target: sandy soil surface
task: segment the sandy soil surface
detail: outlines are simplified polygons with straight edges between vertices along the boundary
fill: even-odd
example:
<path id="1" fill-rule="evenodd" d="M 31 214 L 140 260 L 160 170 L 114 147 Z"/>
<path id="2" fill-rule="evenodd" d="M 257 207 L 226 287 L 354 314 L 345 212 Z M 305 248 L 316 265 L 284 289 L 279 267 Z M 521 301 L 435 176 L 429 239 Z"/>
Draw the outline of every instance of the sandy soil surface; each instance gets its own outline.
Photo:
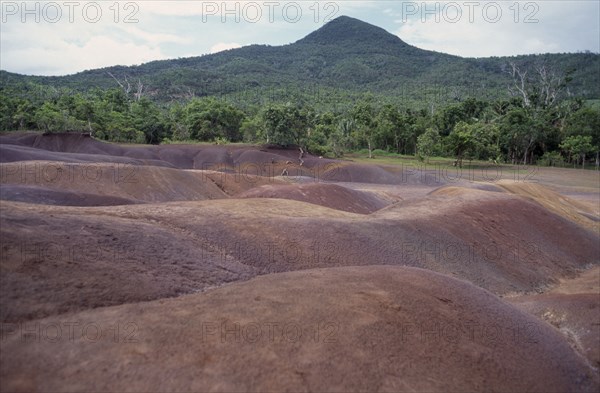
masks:
<path id="1" fill-rule="evenodd" d="M 40 320 L 24 328 L 28 331 L 48 331 L 50 327 L 72 324 L 73 337 L 54 334 L 55 343 L 45 337 L 37 342 L 32 335 L 25 342 L 17 330 L 2 342 L 2 353 L 11 353 L 10 362 L 2 362 L 0 373 L 4 389 L 16 391 L 46 390 L 81 391 L 357 391 L 533 391 L 537 392 L 592 391 L 597 384 L 597 377 L 554 328 L 471 284 L 425 270 L 403 267 L 374 266 L 324 269 L 269 275 L 204 293 L 172 299 L 102 309 Z M 92 336 L 91 327 L 106 334 L 102 337 Z M 122 328 L 114 337 L 115 326 Z"/>
<path id="2" fill-rule="evenodd" d="M 588 359 L 591 366 L 596 370 L 600 369 L 600 267 L 595 266 L 574 278 L 565 278 L 560 280 L 559 284 L 540 295 L 528 296 L 519 296 L 509 299 L 511 303 L 522 309 L 535 315 L 559 329 L 575 349 Z"/>
<path id="3" fill-rule="evenodd" d="M 143 146 L 108 144 L 80 134 L 45 135 L 28 133 L 0 135 L 0 391 L 574 391 L 595 391 L 599 388 L 600 346 L 600 187 L 598 174 L 590 171 L 526 168 L 499 179 L 469 173 L 461 178 L 436 170 L 335 161 L 307 155 L 300 162 L 297 150 L 268 146 L 165 145 Z"/>

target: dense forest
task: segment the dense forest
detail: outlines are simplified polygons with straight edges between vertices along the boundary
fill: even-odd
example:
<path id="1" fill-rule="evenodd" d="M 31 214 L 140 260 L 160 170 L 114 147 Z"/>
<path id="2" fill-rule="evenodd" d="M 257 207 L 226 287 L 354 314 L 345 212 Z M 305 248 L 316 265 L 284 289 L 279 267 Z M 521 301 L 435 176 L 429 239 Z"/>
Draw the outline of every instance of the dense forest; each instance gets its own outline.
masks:
<path id="1" fill-rule="evenodd" d="M 271 143 L 300 145 L 316 155 L 341 156 L 346 152 L 364 149 L 367 154 L 386 152 L 417 156 L 424 160 L 434 156 L 452 156 L 460 166 L 464 159 L 488 160 L 498 162 L 551 165 L 585 165 L 586 161 L 598 164 L 600 145 L 600 111 L 597 103 L 600 96 L 600 55 L 588 53 L 520 56 L 509 58 L 467 59 L 415 48 L 379 28 L 351 18 L 340 17 L 294 44 L 280 47 L 252 46 L 207 56 L 150 63 L 135 67 L 114 67 L 62 77 L 36 77 L 0 72 L 0 131 L 41 130 L 47 132 L 80 131 L 106 141 L 158 144 L 189 141 Z"/>

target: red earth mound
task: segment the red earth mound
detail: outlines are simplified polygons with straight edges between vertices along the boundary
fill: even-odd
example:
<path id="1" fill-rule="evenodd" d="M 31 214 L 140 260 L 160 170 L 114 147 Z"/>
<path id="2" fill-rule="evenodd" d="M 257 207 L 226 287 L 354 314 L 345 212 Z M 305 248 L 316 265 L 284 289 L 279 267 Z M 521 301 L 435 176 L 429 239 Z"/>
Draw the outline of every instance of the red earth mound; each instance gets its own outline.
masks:
<path id="1" fill-rule="evenodd" d="M 279 176 L 285 173 L 294 177 L 302 176 L 332 181 L 404 185 L 425 184 L 438 187 L 446 182 L 432 174 L 416 173 L 413 167 L 405 171 L 388 167 L 350 163 L 342 161 L 326 159 L 305 153 L 300 160 L 298 148 L 283 148 L 275 146 L 248 146 L 230 145 L 222 146 L 201 144 L 197 145 L 162 145 L 158 146 L 136 145 L 121 145 L 99 141 L 86 134 L 63 133 L 61 134 L 6 134 L 0 138 L 0 162 L 10 162 L 36 160 L 75 162 L 96 162 L 133 163 L 137 165 L 163 166 L 184 169 L 214 170 L 272 177 Z"/>
<path id="2" fill-rule="evenodd" d="M 94 154 L 122 155 L 123 151 L 118 145 L 102 143 L 93 138 L 89 134 L 73 133 L 56 133 L 52 134 L 43 134 L 34 139 L 31 147 L 39 149 L 58 152 Z"/>
<path id="3" fill-rule="evenodd" d="M 466 190 L 464 195 L 431 195 L 419 201 L 403 202 L 368 215 L 353 214 L 293 200 L 271 199 L 231 199 L 93 208 L 32 205 L 5 201 L 0 204 L 2 265 L 0 307 L 2 321 L 17 321 L 105 305 L 172 296 L 263 274 L 326 267 L 383 264 L 421 267 L 465 279 L 499 294 L 540 290 L 598 260 L 600 244 L 593 233 L 522 198 L 505 193 Z"/>
<path id="4" fill-rule="evenodd" d="M 0 199 L 33 203 L 72 206 L 106 206 L 124 204 L 194 200 L 217 199 L 240 195 L 245 198 L 254 197 L 265 197 L 301 200 L 343 210 L 366 214 L 386 206 L 391 202 L 372 193 L 357 191 L 338 186 L 313 183 L 304 185 L 293 185 L 289 182 L 297 178 L 284 177 L 258 176 L 247 173 L 229 173 L 213 171 L 180 170 L 168 168 L 129 164 L 99 163 L 88 164 L 47 161 L 26 161 L 0 164 Z M 259 187 L 257 191 L 250 191 Z"/>
<path id="5" fill-rule="evenodd" d="M 499 182 L 499 186 L 508 191 L 534 201 L 549 210 L 583 226 L 595 232 L 600 235 L 600 215 L 595 209 L 577 200 L 566 197 L 543 186 L 534 183 L 504 182 Z"/>
<path id="6" fill-rule="evenodd" d="M 141 165 L 101 163 L 90 164 L 38 161 L 22 162 L 0 164 L 0 177 L 3 199 L 40 203 L 78 206 L 107 205 L 126 203 L 160 202 L 194 200 L 215 199 L 228 197 L 209 177 L 198 171 L 186 171 L 175 169 Z"/>
<path id="7" fill-rule="evenodd" d="M 35 321 L 27 324 L 6 326 L 0 346 L 0 383 L 3 391 L 345 391 L 426 391 L 430 392 L 499 391 L 561 392 L 570 391 L 598 391 L 598 377 L 555 329 L 471 284 L 421 269 L 383 266 L 310 270 L 265 276 L 202 293 L 172 299 L 107 308 Z"/>
<path id="8" fill-rule="evenodd" d="M 438 176 L 437 172 L 324 159 L 275 146 L 203 145 L 140 146 L 106 143 L 81 134 L 28 134 L 0 134 L 0 388 L 4 391 L 598 391 L 600 358 L 599 211 L 596 201 L 597 177 L 584 188 L 571 191 L 593 198 L 564 199 L 566 183 L 557 182 L 556 194 L 537 184 L 500 182 L 493 184 Z M 564 281 L 591 267 L 575 280 Z M 505 301 L 476 286 L 505 297 Z"/>
<path id="9" fill-rule="evenodd" d="M 91 137 L 87 134 L 71 133 L 41 134 L 6 134 L 0 137 L 0 146 L 12 153 L 1 162 L 21 161 L 29 158 L 26 153 L 34 149 L 39 155 L 41 151 L 67 154 L 63 157 L 74 157 L 70 154 L 96 155 L 117 158 L 127 158 L 156 163 L 162 162 L 161 165 L 177 167 L 181 169 L 212 169 L 217 166 L 234 168 L 236 165 L 253 164 L 260 166 L 277 163 L 300 165 L 299 151 L 294 148 L 243 146 L 222 146 L 202 144 L 194 145 L 165 145 L 155 146 L 118 144 L 102 142 Z M 304 154 L 302 165 L 308 168 L 328 163 L 332 160 L 320 159 L 309 154 Z M 23 157 L 19 157 L 16 152 L 18 147 L 26 149 L 21 149 Z M 34 159 L 44 159 L 38 157 Z"/>
<path id="10" fill-rule="evenodd" d="M 139 203 L 139 201 L 125 198 L 106 195 L 93 194 L 69 190 L 60 190 L 49 188 L 36 186 L 22 185 L 12 185 L 2 184 L 0 187 L 0 200 L 23 202 L 37 204 L 73 206 L 102 206 L 125 205 Z"/>
<path id="11" fill-rule="evenodd" d="M 202 175 L 208 178 L 216 184 L 223 192 L 229 196 L 234 196 L 252 189 L 266 185 L 286 185 L 290 183 L 282 178 L 266 176 L 259 176 L 249 173 L 228 173 L 216 171 L 201 171 Z"/>
<path id="12" fill-rule="evenodd" d="M 134 219 L 128 218 L 128 210 L 137 205 L 125 206 L 115 215 L 104 208 L 65 207 L 24 204 L 4 201 L 0 205 L 2 224 L 0 230 L 0 322 L 19 321 L 92 308 L 171 297 L 256 276 L 256 270 L 223 255 L 212 245 L 193 233 L 171 226 L 166 222 L 159 224 L 153 217 Z M 202 218 L 193 214 L 188 218 L 197 221 Z"/>
<path id="13" fill-rule="evenodd" d="M 422 174 L 416 174 L 412 169 L 409 171 L 403 171 L 397 168 L 379 167 L 381 166 L 350 163 L 343 163 L 326 169 L 321 178 L 328 181 L 345 182 L 372 183 L 379 184 L 401 185 L 430 184 L 434 186 L 440 186 L 444 184 L 440 179 L 436 179 L 432 176 L 425 176 Z"/>
<path id="14" fill-rule="evenodd" d="M 390 204 L 385 200 L 380 198 L 375 194 L 353 190 L 334 184 L 312 183 L 314 184 L 272 185 L 266 185 L 252 189 L 236 196 L 239 198 L 277 198 L 301 201 L 348 212 L 363 214 L 369 214 L 381 209 Z"/>
<path id="15" fill-rule="evenodd" d="M 128 165 L 147 165 L 171 167 L 173 166 L 165 161 L 149 160 L 140 160 L 119 156 L 114 156 L 98 154 L 72 153 L 56 152 L 28 147 L 8 144 L 0 144 L 0 162 L 5 163 L 9 163 L 25 161 L 52 161 L 74 163 L 112 163 Z"/>

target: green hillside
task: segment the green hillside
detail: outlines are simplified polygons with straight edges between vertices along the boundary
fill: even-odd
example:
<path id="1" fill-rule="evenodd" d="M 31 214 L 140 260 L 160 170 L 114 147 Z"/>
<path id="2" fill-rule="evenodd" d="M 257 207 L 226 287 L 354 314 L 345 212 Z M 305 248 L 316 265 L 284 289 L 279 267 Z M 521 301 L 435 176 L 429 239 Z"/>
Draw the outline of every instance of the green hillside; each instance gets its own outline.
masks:
<path id="1" fill-rule="evenodd" d="M 45 132 L 85 131 L 100 139 L 118 142 L 157 143 L 210 141 L 215 143 L 246 142 L 302 146 L 312 153 L 339 157 L 350 151 L 368 155 L 411 155 L 425 161 L 437 156 L 453 157 L 459 166 L 466 160 L 562 166 L 600 167 L 600 114 L 597 103 L 600 99 L 600 55 L 591 53 L 530 55 L 513 57 L 470 59 L 419 49 L 380 28 L 349 17 L 339 17 L 295 43 L 277 47 L 254 45 L 206 56 L 152 62 L 138 66 L 98 69 L 61 77 L 26 76 L 0 72 L 0 131 L 41 130 Z"/>
<path id="2" fill-rule="evenodd" d="M 434 102 L 445 103 L 464 100 L 468 96 L 489 100 L 508 97 L 508 86 L 511 82 L 508 65 L 511 60 L 525 67 L 543 64 L 562 73 L 572 72 L 571 93 L 588 99 L 600 98 L 600 55 L 591 53 L 534 55 L 475 59 L 465 58 L 419 49 L 380 28 L 353 18 L 341 16 L 295 43 L 283 46 L 254 45 L 205 56 L 151 62 L 138 66 L 127 67 L 119 66 L 86 71 L 73 75 L 58 77 L 25 76 L 4 72 L 0 72 L 0 86 L 4 89 L 20 90 L 31 83 L 85 91 L 118 87 L 113 76 L 122 82 L 127 78 L 134 91 L 139 81 L 144 87 L 144 95 L 158 102 L 168 102 L 206 96 L 223 96 L 244 104 L 261 104 L 266 101 L 283 101 L 302 98 L 328 105 L 340 102 L 340 97 L 354 97 L 368 91 L 386 101 L 410 105 Z"/>

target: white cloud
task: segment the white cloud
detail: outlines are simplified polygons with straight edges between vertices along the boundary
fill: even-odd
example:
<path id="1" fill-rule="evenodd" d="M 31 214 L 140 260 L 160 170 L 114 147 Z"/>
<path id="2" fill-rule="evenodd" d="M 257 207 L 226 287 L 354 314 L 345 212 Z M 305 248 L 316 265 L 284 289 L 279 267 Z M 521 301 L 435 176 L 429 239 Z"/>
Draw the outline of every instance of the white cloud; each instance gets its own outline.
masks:
<path id="1" fill-rule="evenodd" d="M 210 49 L 210 53 L 215 53 L 223 51 L 242 47 L 242 45 L 238 43 L 229 43 L 219 42 L 211 47 Z"/>
<path id="2" fill-rule="evenodd" d="M 170 16 L 193 16 L 202 15 L 202 2 L 198 1 L 147 1 L 139 3 L 141 13 L 149 13 L 157 15 Z"/>
<path id="3" fill-rule="evenodd" d="M 404 41 L 420 48 L 469 57 L 506 56 L 520 54 L 555 52 L 571 52 L 598 47 L 598 38 L 589 37 L 580 26 L 587 26 L 588 31 L 598 30 L 598 22 L 594 17 L 594 12 L 598 15 L 598 5 L 587 2 L 578 2 L 587 7 L 591 17 L 582 17 L 582 9 L 554 2 L 536 3 L 538 8 L 525 8 L 523 3 L 518 3 L 521 8 L 517 11 L 512 2 L 506 3 L 494 2 L 502 8 L 498 15 L 495 9 L 485 10 L 481 5 L 471 10 L 457 2 L 462 13 L 457 13 L 455 6 L 444 8 L 444 3 L 438 3 L 439 10 L 437 14 L 427 13 L 422 9 L 410 9 L 412 14 L 408 19 L 405 14 L 394 22 L 402 25 L 394 32 Z M 433 5 L 429 5 L 428 10 L 434 10 Z"/>
<path id="4" fill-rule="evenodd" d="M 22 73 L 41 75 L 59 75 L 78 72 L 87 69 L 91 69 L 117 65 L 133 65 L 165 58 L 159 49 L 143 45 L 136 45 L 130 42 L 120 42 L 108 37 L 94 37 L 81 46 L 60 41 L 29 48 L 15 48 L 2 54 L 2 69 L 17 70 Z"/>
<path id="5" fill-rule="evenodd" d="M 140 39 L 149 44 L 157 45 L 165 43 L 172 43 L 189 44 L 192 40 L 188 37 L 172 34 L 161 33 L 157 33 L 149 32 L 135 26 L 131 25 L 119 25 L 119 27 L 127 36 L 131 37 L 135 37 Z"/>
<path id="6" fill-rule="evenodd" d="M 73 23 L 69 22 L 66 12 L 58 23 L 35 23 L 33 16 L 29 16 L 26 23 L 21 23 L 21 15 L 4 15 L 8 20 L 0 24 L 0 68 L 14 72 L 47 75 L 58 75 L 118 64 L 130 65 L 158 59 L 194 56 L 234 48 L 251 43 L 277 45 L 293 42 L 322 26 L 327 20 L 343 15 L 349 15 L 385 28 L 410 44 L 423 48 L 464 56 L 494 56 L 546 52 L 572 52 L 589 49 L 596 52 L 600 51 L 600 24 L 598 20 L 600 1 L 537 2 L 536 23 L 523 23 L 523 19 L 534 9 L 524 9 L 525 2 L 520 2 L 519 24 L 513 21 L 514 13 L 508 8 L 516 2 L 494 2 L 503 6 L 503 18 L 497 23 L 490 23 L 482 19 L 483 1 L 476 10 L 474 23 L 470 23 L 466 14 L 465 2 L 457 2 L 465 13 L 457 23 L 450 23 L 442 18 L 437 24 L 434 16 L 429 15 L 423 24 L 420 14 L 412 15 L 404 24 L 402 12 L 407 2 L 375 1 L 280 1 L 274 11 L 275 21 L 270 22 L 266 1 L 237 1 L 241 10 L 252 11 L 251 3 L 259 4 L 262 14 L 258 21 L 248 21 L 242 17 L 240 23 L 236 23 L 236 15 L 225 15 L 226 22 L 222 21 L 223 2 L 228 2 L 230 10 L 234 1 L 218 0 L 212 2 L 220 7 L 204 20 L 201 1 L 160 1 L 119 2 L 119 20 L 115 22 L 114 2 L 89 2 L 102 5 L 102 18 L 96 23 L 91 23 L 82 17 L 83 3 L 75 10 Z M 293 6 L 287 16 L 282 15 L 284 4 L 301 4 L 302 16 L 296 23 L 290 20 L 294 13 Z M 124 23 L 133 9 L 136 23 Z M 139 9 L 124 8 L 128 4 L 135 4 Z M 408 2 L 419 7 L 422 2 Z M 446 16 L 453 17 L 452 10 Z"/>
<path id="7" fill-rule="evenodd" d="M 143 13 L 149 13 L 161 16 L 202 16 L 200 15 L 212 16 L 229 15 L 229 19 L 233 20 L 237 14 L 242 19 L 246 14 L 252 18 L 259 12 L 261 16 L 268 18 L 270 11 L 274 16 L 278 10 L 280 14 L 282 8 L 288 3 L 293 3 L 290 0 L 278 1 L 235 0 L 235 1 L 218 0 L 216 1 L 150 1 L 140 2 L 140 11 Z M 294 2 L 296 4 L 300 3 Z"/>
<path id="8" fill-rule="evenodd" d="M 90 23 L 82 18 L 80 14 L 75 13 L 71 23 L 67 15 L 63 13 L 63 18 L 56 23 L 47 23 L 42 19 L 38 24 L 31 16 L 31 22 L 22 23 L 17 14 L 1 25 L 2 33 L 0 37 L 0 69 L 14 72 L 39 75 L 61 75 L 114 65 L 133 65 L 167 58 L 159 45 L 166 43 L 189 43 L 188 39 L 176 34 L 150 32 L 140 24 L 115 23 L 107 4 L 102 3 L 102 18 L 96 23 Z"/>

